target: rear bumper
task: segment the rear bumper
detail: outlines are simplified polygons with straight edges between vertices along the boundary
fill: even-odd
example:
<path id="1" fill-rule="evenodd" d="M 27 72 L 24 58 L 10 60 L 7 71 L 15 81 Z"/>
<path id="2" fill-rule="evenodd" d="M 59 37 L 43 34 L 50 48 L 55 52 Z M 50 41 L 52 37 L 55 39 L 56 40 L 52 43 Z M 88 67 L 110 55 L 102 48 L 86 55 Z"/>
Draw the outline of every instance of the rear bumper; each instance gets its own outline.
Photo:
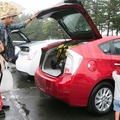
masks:
<path id="1" fill-rule="evenodd" d="M 39 67 L 36 72 L 34 78 L 35 76 L 35 83 L 38 88 L 43 91 L 47 94 L 49 94 L 49 95 L 62 100 L 66 102 L 70 101 L 69 100 L 69 94 L 70 96 L 69 91 L 69 86 L 71 85 L 64 83 L 65 84 L 61 83 L 62 77 L 57 78 L 49 76 L 49 74 L 47 77 L 46 73 L 44 76 L 42 73 L 42 71 L 40 71 Z"/>
<path id="2" fill-rule="evenodd" d="M 62 75 L 58 77 L 53 77 L 42 72 L 40 68 L 38 66 L 38 68 L 35 73 L 35 83 L 38 88 L 47 94 L 49 94 L 49 95 L 59 99 L 63 101 L 72 106 L 87 106 L 88 98 L 88 94 L 85 93 L 89 91 L 84 90 L 80 90 L 85 86 L 83 84 L 81 85 L 82 84 L 77 84 L 71 81 L 74 81 L 71 75 Z M 82 88 L 80 88 L 81 86 Z"/>
<path id="3" fill-rule="evenodd" d="M 17 59 L 16 64 L 16 69 L 22 72 L 24 72 L 30 74 L 30 71 L 31 61 L 25 60 Z"/>
<path id="4" fill-rule="evenodd" d="M 35 56 L 34 59 L 29 60 L 24 58 L 23 59 L 18 57 L 18 59 L 16 61 L 16 69 L 22 72 L 24 72 L 32 76 L 34 76 L 36 70 L 39 64 L 39 59 L 37 56 L 37 60 Z"/>

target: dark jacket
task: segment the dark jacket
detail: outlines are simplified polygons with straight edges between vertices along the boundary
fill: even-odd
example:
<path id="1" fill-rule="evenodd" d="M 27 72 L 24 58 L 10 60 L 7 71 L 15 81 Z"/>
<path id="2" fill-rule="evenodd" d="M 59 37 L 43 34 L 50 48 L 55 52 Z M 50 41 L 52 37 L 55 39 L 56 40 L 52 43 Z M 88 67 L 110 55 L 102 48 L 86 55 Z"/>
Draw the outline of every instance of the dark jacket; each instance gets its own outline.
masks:
<path id="1" fill-rule="evenodd" d="M 14 49 L 13 43 L 11 37 L 11 31 L 14 30 L 23 28 L 27 25 L 25 24 L 27 23 L 23 22 L 16 24 L 12 24 L 6 27 L 5 26 L 1 20 L 0 21 L 0 41 L 2 41 L 5 45 L 5 50 L 2 54 L 5 59 L 7 60 L 14 57 L 15 50 Z M 6 42 L 5 37 L 5 29 L 7 33 L 7 42 Z M 4 43 L 8 43 L 6 44 Z"/>

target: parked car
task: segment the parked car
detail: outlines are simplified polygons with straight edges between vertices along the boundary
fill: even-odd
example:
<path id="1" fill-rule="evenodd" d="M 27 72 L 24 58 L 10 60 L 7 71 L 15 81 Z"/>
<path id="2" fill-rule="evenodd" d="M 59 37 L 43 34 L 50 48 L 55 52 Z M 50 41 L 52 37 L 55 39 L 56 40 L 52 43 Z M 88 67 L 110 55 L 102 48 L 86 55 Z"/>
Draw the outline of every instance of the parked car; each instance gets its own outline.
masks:
<path id="1" fill-rule="evenodd" d="M 18 55 L 20 50 L 20 46 L 31 42 L 31 40 L 29 40 L 29 39 L 22 31 L 18 30 L 13 30 L 12 32 L 11 30 L 12 36 L 13 44 L 15 48 L 15 55 L 11 62 L 14 63 L 15 63 L 15 62 L 18 57 Z"/>
<path id="2" fill-rule="evenodd" d="M 64 3 L 60 4 L 48 9 L 44 10 L 39 13 L 37 18 L 40 19 L 53 18 L 57 21 L 70 37 L 72 41 L 68 41 L 61 44 L 50 45 L 46 47 L 42 48 L 42 53 L 39 66 L 35 73 L 35 83 L 38 88 L 44 92 L 67 103 L 72 106 L 82 106 L 87 107 L 90 112 L 96 115 L 104 115 L 112 110 L 112 106 L 114 86 L 114 82 L 112 76 L 112 71 L 120 67 L 120 36 L 114 36 L 102 37 L 98 30 L 86 11 L 81 4 L 79 0 L 79 2 L 70 2 L 66 0 Z"/>
<path id="3" fill-rule="evenodd" d="M 41 56 L 41 48 L 53 43 L 60 41 L 58 42 L 61 42 L 65 40 L 63 39 L 58 39 L 60 40 L 56 39 L 58 40 L 46 40 L 34 42 L 31 42 L 31 43 L 20 46 L 20 51 L 18 57 L 18 59 L 16 61 L 16 69 L 19 71 L 26 73 L 31 76 L 34 76 L 34 74 L 36 70 L 39 65 L 39 63 Z"/>

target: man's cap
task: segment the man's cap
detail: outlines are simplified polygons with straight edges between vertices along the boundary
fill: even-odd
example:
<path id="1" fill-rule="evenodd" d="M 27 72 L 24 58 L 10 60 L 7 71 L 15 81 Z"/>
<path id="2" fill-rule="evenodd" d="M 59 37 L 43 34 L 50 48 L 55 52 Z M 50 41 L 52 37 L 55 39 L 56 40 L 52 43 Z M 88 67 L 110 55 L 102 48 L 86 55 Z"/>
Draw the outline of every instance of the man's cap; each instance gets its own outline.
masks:
<path id="1" fill-rule="evenodd" d="M 10 3 L 10 2 L 0 2 L 0 19 L 6 18 L 6 17 L 16 16 L 22 13 L 22 9 L 20 9 L 20 7 L 18 7 L 18 4 L 16 4 L 15 3 L 13 4 L 13 2 Z M 17 6 L 16 6 L 17 5 Z"/>

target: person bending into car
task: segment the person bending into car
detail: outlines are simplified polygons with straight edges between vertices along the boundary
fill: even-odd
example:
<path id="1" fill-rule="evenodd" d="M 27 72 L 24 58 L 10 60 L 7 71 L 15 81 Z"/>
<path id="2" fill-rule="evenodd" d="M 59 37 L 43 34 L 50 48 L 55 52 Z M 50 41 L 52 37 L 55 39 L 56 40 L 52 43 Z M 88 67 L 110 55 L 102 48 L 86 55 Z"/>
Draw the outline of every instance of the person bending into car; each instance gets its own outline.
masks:
<path id="1" fill-rule="evenodd" d="M 113 108 L 113 109 L 115 112 L 115 120 L 119 120 L 120 116 L 120 70 L 117 69 L 116 71 L 113 71 L 112 76 L 115 82 L 115 86 L 114 95 Z"/>
<path id="2" fill-rule="evenodd" d="M 14 20 L 15 17 L 21 13 L 19 13 L 15 10 L 17 9 L 10 6 L 12 5 L 7 4 L 9 3 L 4 2 L 0 2 L 0 42 L 2 42 L 3 43 L 5 47 L 3 52 L 1 53 L 0 53 L 4 58 L 6 61 L 10 62 L 14 56 L 14 48 L 11 36 L 11 31 L 14 30 L 24 28 L 26 28 L 24 27 L 34 19 L 36 18 L 37 14 L 32 15 L 32 16 L 25 21 L 22 22 L 17 24 L 13 24 Z M 0 116 L 5 116 L 4 110 L 11 108 L 7 105 L 3 105 L 2 102 L 2 98 L 0 94 Z"/>

